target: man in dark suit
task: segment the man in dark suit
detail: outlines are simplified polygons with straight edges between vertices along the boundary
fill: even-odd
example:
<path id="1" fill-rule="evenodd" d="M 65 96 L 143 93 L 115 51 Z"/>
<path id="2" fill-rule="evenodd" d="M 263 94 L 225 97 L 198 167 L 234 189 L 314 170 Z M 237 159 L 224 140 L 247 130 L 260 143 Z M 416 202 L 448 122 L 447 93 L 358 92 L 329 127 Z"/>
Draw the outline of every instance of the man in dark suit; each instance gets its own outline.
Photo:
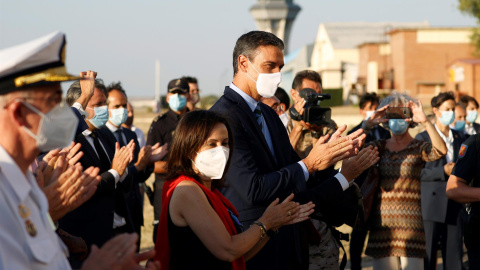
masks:
<path id="1" fill-rule="evenodd" d="M 143 224 L 142 196 L 140 192 L 139 185 L 147 180 L 154 170 L 154 163 L 162 158 L 166 155 L 166 147 L 159 147 L 159 143 L 152 147 L 149 145 L 140 148 L 136 133 L 121 126 L 126 121 L 128 112 L 127 107 L 128 102 L 126 94 L 120 82 L 109 84 L 108 90 L 107 103 L 109 111 L 109 120 L 101 129 L 108 133 L 112 134 L 122 147 L 132 140 L 135 144 L 134 157 L 128 168 L 129 175 L 123 184 L 123 190 L 118 190 L 116 196 L 125 197 L 127 209 L 127 225 L 132 227 L 135 232 L 140 235 Z M 121 201 L 121 198 L 116 199 Z"/>
<path id="2" fill-rule="evenodd" d="M 427 162 L 421 173 L 421 195 L 422 213 L 426 238 L 426 243 L 427 255 L 425 261 L 425 270 L 437 269 L 437 251 L 441 248 L 442 252 L 443 264 L 445 269 L 462 269 L 462 259 L 463 255 L 462 234 L 460 216 L 461 204 L 447 198 L 446 191 L 447 181 L 450 175 L 454 165 L 458 158 L 458 154 L 461 146 L 465 138 L 461 132 L 450 129 L 450 127 L 438 119 L 442 116 L 442 111 L 450 111 L 455 109 L 455 101 L 453 93 L 442 93 L 432 99 L 431 103 L 436 119 L 435 128 L 447 146 L 447 154 L 440 159 L 432 162 Z M 416 135 L 416 139 L 431 142 L 431 140 L 426 131 Z M 442 244 L 438 246 L 439 241 Z"/>
<path id="3" fill-rule="evenodd" d="M 329 143 L 325 143 L 326 138 L 321 138 L 306 158 L 301 160 L 291 146 L 285 128 L 274 110 L 259 101 L 261 97 L 269 97 L 273 96 L 280 82 L 279 72 L 283 66 L 283 42 L 270 32 L 253 31 L 241 36 L 237 41 L 233 55 L 234 78 L 230 86 L 226 87 L 223 95 L 211 109 L 227 117 L 233 131 L 234 148 L 230 167 L 226 175 L 226 182 L 229 186 L 222 191 L 239 211 L 240 220 L 246 229 L 262 215 L 268 205 L 277 197 L 283 198 L 292 192 L 296 193 L 295 200 L 304 203 L 312 200 L 316 205 L 316 210 L 326 209 L 330 206 L 328 202 L 334 202 L 342 197 L 343 192 L 356 175 L 355 166 L 348 166 L 339 173 L 311 191 L 306 191 L 306 183 L 310 174 L 327 168 L 338 161 L 353 155 L 352 149 L 357 146 L 358 141 L 351 139 L 358 136 L 362 131 L 355 133 L 350 137 L 341 138 L 339 134 L 344 131 L 345 127 L 340 128 L 338 133 L 335 133 Z M 270 240 L 256 256 L 247 262 L 247 269 L 308 269 L 308 244 L 301 224 L 282 227 L 280 233 L 274 237 L 274 232 L 269 232 Z"/>
<path id="4" fill-rule="evenodd" d="M 351 270 L 358 270 L 362 269 L 361 264 L 361 255 L 363 251 L 365 240 L 368 230 L 369 229 L 353 229 L 352 231 L 350 243 L 350 250 Z M 363 121 L 350 130 L 347 134 L 350 134 L 362 128 L 364 123 L 377 109 L 379 105 L 379 97 L 374 93 L 367 93 L 362 96 L 359 103 L 360 113 L 363 117 Z M 379 125 L 375 125 L 367 135 L 365 142 L 368 143 L 379 139 L 385 140 L 391 138 L 390 132 Z M 366 171 L 354 180 L 356 184 L 361 186 L 369 171 Z"/>
<path id="5" fill-rule="evenodd" d="M 93 95 L 88 103 L 86 112 L 88 113 L 86 121 L 90 128 L 75 137 L 75 142 L 80 142 L 82 146 L 80 150 L 85 154 L 80 160 L 81 165 L 85 168 L 92 166 L 99 167 L 100 171 L 101 181 L 94 196 L 84 204 L 75 210 L 69 213 L 59 220 L 59 227 L 72 234 L 83 238 L 90 249 L 92 244 L 100 246 L 115 235 L 115 231 L 122 227 L 125 222 L 122 218 L 126 213 L 126 208 L 125 201 L 119 202 L 115 201 L 115 197 L 116 189 L 121 186 L 128 173 L 126 169 L 133 157 L 133 142 L 125 147 L 114 146 L 111 142 L 115 142 L 115 137 L 109 133 L 104 132 L 95 128 L 88 120 L 95 116 L 95 107 L 99 107 L 104 105 L 106 100 L 105 87 L 97 81 Z M 69 91 L 82 91 L 73 84 Z M 71 261 L 73 267 L 77 267 L 82 263 L 77 261 Z"/>

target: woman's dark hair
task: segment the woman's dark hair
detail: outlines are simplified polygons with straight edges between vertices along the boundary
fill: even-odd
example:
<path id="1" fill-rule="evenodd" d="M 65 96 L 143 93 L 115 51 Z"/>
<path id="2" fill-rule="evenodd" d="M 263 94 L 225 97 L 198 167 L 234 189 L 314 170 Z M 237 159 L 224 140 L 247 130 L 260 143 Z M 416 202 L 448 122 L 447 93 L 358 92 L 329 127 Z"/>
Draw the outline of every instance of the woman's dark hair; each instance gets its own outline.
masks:
<path id="1" fill-rule="evenodd" d="M 455 97 L 454 93 L 450 91 L 451 92 L 443 92 L 432 98 L 431 103 L 431 107 L 433 108 L 437 108 L 441 106 L 445 101 L 452 100 L 455 102 Z"/>
<path id="2" fill-rule="evenodd" d="M 465 95 L 460 98 L 459 103 L 465 105 L 463 106 L 467 107 L 469 102 L 473 102 L 474 103 L 476 108 L 478 109 L 479 107 L 479 105 L 475 98 L 471 97 L 472 96 Z"/>
<path id="3" fill-rule="evenodd" d="M 224 176 L 229 167 L 233 148 L 233 136 L 230 126 L 225 118 L 219 114 L 215 112 L 203 110 L 195 110 L 184 115 L 177 126 L 169 149 L 169 153 L 167 165 L 167 172 L 168 170 L 167 180 L 172 180 L 181 175 L 191 177 L 200 182 L 202 181 L 192 167 L 192 161 L 211 134 L 216 124 L 221 123 L 226 126 L 228 133 L 228 144 L 230 149 L 229 156 L 224 172 Z M 216 188 L 224 186 L 223 176 L 219 181 L 213 181 L 212 186 Z"/>
<path id="4" fill-rule="evenodd" d="M 372 93 L 365 93 L 361 98 L 359 104 L 360 109 L 364 109 L 368 102 L 370 102 L 372 106 L 374 103 L 379 104 L 379 97 L 374 92 Z"/>

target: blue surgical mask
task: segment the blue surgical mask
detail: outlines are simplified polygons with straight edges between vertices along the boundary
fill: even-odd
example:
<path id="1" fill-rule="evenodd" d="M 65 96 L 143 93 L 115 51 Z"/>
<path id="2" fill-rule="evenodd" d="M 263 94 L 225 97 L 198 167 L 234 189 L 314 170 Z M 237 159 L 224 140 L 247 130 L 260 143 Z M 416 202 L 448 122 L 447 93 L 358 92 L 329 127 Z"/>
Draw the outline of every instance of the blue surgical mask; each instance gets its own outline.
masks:
<path id="1" fill-rule="evenodd" d="M 393 134 L 398 135 L 404 134 L 407 130 L 410 124 L 403 119 L 390 119 L 388 123 L 389 123 L 389 127 Z"/>
<path id="2" fill-rule="evenodd" d="M 94 107 L 95 108 L 88 107 L 86 108 L 93 109 L 94 111 L 94 117 L 90 119 L 87 119 L 92 125 L 98 129 L 105 125 L 108 120 L 109 117 L 108 108 L 105 104 L 104 106 Z"/>
<path id="3" fill-rule="evenodd" d="M 454 130 L 461 131 L 465 128 L 466 122 L 463 120 L 457 120 L 454 125 L 450 125 L 450 128 Z"/>
<path id="4" fill-rule="evenodd" d="M 112 123 L 116 126 L 121 126 L 127 120 L 128 114 L 128 110 L 125 108 L 116 108 L 118 109 L 114 109 L 110 110 L 111 114 L 110 121 Z"/>
<path id="5" fill-rule="evenodd" d="M 445 126 L 449 126 L 454 121 L 455 117 L 454 111 L 440 111 L 441 115 L 441 117 L 437 119 Z"/>
<path id="6" fill-rule="evenodd" d="M 174 111 L 180 111 L 185 108 L 187 101 L 186 97 L 177 93 L 178 94 L 174 94 L 169 97 L 169 107 Z"/>
<path id="7" fill-rule="evenodd" d="M 470 123 L 474 123 L 476 121 L 478 114 L 479 113 L 475 110 L 468 110 L 467 112 L 466 121 Z"/>

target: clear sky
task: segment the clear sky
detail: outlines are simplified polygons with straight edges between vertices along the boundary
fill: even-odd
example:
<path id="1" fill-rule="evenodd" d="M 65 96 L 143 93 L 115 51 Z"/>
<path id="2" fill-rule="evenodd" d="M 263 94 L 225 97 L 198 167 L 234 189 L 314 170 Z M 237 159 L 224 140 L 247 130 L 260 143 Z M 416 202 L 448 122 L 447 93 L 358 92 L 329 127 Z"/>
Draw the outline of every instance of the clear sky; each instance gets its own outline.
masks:
<path id="1" fill-rule="evenodd" d="M 223 88 L 231 82 L 232 77 L 231 56 L 236 39 L 242 34 L 256 28 L 248 9 L 257 1 L 253 0 L 140 0 L 133 1 L 119 0 L 83 0 L 79 1 L 69 0 L 0 0 L 0 48 L 4 48 L 36 38 L 57 30 L 67 33 L 67 70 L 72 73 L 90 69 L 97 71 L 107 84 L 113 81 L 121 80 L 129 96 L 154 97 L 154 74 L 155 58 L 161 61 L 161 87 L 162 95 L 166 94 L 166 86 L 169 80 L 184 75 L 197 76 L 202 94 L 212 94 L 221 95 Z M 367 21 L 371 22 L 384 21 L 427 21 L 433 26 L 475 26 L 475 20 L 460 13 L 457 9 L 457 0 L 293 0 L 303 8 L 294 23 L 289 47 L 291 51 L 303 45 L 314 41 L 320 23 L 328 22 Z"/>

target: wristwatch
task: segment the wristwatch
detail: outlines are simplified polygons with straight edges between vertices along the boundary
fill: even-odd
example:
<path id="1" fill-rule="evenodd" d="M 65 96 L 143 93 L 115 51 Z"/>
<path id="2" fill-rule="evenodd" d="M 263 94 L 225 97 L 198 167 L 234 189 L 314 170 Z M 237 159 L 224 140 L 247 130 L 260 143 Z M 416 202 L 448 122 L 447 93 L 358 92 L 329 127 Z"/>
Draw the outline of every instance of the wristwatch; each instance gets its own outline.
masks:
<path id="1" fill-rule="evenodd" d="M 278 234 L 278 230 L 275 230 L 275 231 L 271 229 L 269 229 L 266 233 L 267 236 L 269 236 L 269 238 L 272 238 Z"/>
<path id="2" fill-rule="evenodd" d="M 293 120 L 298 121 L 304 120 L 302 118 L 302 117 L 294 107 L 293 107 L 289 109 L 290 113 L 290 116 Z"/>

